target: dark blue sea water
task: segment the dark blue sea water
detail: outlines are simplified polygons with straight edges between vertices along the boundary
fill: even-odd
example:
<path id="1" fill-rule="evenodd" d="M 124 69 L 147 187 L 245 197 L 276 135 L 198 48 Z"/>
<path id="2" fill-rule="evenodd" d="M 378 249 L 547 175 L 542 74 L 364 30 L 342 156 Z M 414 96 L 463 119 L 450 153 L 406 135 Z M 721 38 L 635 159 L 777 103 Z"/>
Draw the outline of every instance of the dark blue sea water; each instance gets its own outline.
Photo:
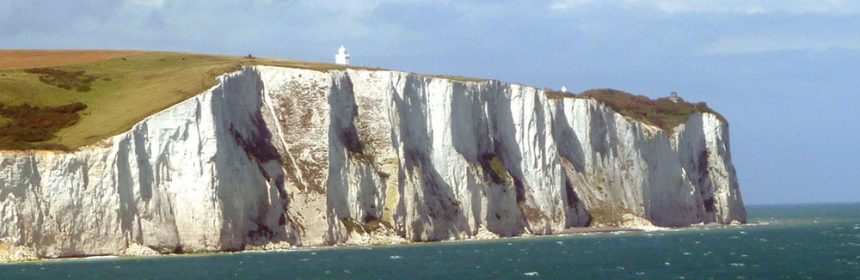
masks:
<path id="1" fill-rule="evenodd" d="M 365 279 L 592 279 L 596 278 L 679 279 L 860 279 L 860 204 L 828 205 L 748 206 L 751 225 L 739 227 L 698 228 L 661 232 L 609 233 L 467 242 L 451 242 L 388 247 L 308 250 L 281 252 L 221 254 L 202 256 L 180 256 L 140 258 L 65 260 L 0 266 L 0 279 Z"/>

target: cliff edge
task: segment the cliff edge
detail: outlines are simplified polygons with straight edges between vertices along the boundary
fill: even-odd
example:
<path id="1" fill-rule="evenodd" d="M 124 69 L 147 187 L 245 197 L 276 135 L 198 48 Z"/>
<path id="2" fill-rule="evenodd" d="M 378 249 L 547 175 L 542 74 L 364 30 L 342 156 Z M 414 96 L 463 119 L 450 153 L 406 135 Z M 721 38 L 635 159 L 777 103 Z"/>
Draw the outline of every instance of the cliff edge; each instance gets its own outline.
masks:
<path id="1" fill-rule="evenodd" d="M 729 149 L 728 124 L 714 113 L 694 113 L 671 131 L 623 116 L 603 103 L 589 98 L 558 97 L 536 88 L 494 81 L 460 81 L 393 71 L 353 70 L 318 71 L 285 67 L 254 66 L 220 76 L 218 86 L 149 117 L 126 132 L 70 152 L 44 151 L 0 151 L 0 248 L 24 248 L 41 258 L 124 254 L 129 251 L 186 252 L 232 251 L 269 246 L 317 246 L 352 243 L 360 240 L 428 241 L 496 236 L 540 235 L 557 233 L 571 227 L 622 226 L 631 217 L 669 228 L 694 224 L 743 222 L 747 219 Z"/>

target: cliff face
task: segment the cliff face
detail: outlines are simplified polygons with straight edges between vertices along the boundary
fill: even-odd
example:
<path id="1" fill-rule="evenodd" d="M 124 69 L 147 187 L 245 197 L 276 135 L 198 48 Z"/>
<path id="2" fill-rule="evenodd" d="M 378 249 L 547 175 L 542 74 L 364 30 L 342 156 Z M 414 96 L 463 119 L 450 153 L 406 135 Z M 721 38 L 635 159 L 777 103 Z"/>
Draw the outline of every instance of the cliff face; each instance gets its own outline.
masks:
<path id="1" fill-rule="evenodd" d="M 142 245 L 163 252 L 190 252 L 236 250 L 272 242 L 286 242 L 294 246 L 326 245 L 349 242 L 358 232 L 381 228 L 407 239 L 417 241 L 470 238 L 486 230 L 501 236 L 556 233 L 566 228 L 617 223 L 622 216 L 638 216 L 661 226 L 683 226 L 698 223 L 746 221 L 728 144 L 728 126 L 711 113 L 694 114 L 670 136 L 650 125 L 625 118 L 593 99 L 553 98 L 534 88 L 498 82 L 462 82 L 398 72 L 349 70 L 326 73 L 307 70 L 258 66 L 222 76 L 218 86 L 144 120 L 125 133 L 70 153 L 45 152 L 0 152 L 0 243 L 32 249 L 40 257 L 122 254 L 130 246 Z"/>

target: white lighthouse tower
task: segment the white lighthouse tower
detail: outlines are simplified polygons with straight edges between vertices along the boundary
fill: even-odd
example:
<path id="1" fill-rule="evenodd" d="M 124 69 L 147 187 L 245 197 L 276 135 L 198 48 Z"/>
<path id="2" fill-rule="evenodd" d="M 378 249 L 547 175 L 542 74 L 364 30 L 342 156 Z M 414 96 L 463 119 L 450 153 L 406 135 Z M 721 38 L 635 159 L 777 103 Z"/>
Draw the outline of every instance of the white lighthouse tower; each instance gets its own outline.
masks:
<path id="1" fill-rule="evenodd" d="M 349 65 L 350 56 L 347 52 L 346 48 L 342 45 L 339 49 L 339 50 L 335 57 L 336 64 L 343 65 Z"/>

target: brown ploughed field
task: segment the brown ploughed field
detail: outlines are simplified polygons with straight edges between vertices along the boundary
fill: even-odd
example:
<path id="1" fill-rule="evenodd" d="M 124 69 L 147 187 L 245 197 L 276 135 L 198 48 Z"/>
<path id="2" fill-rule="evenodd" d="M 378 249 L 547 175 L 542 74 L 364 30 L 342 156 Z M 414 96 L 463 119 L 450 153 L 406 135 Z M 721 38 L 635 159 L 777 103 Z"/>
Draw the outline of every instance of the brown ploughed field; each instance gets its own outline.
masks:
<path id="1" fill-rule="evenodd" d="M 48 67 L 69 65 L 101 61 L 132 54 L 137 53 L 137 51 L 118 51 L 96 50 L 0 50 L 0 69 L 16 69 L 29 68 Z"/>

